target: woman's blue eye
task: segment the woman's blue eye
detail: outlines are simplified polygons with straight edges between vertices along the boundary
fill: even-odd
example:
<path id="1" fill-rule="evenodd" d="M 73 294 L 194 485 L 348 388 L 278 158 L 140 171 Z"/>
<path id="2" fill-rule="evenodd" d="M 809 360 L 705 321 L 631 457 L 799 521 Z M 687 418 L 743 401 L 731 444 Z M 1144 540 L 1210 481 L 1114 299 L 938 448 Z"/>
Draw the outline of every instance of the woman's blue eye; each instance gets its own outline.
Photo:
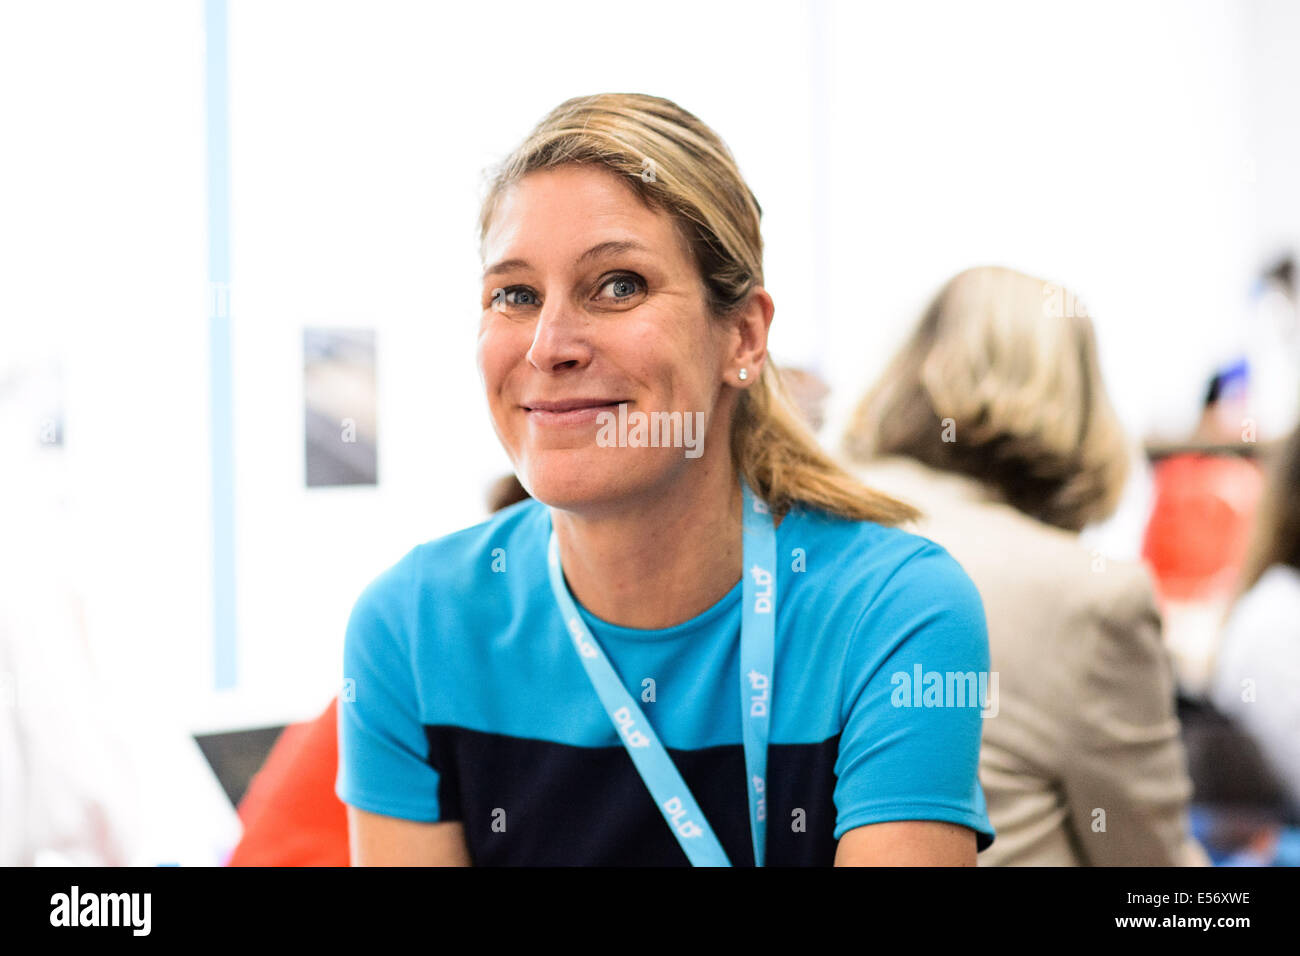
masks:
<path id="1" fill-rule="evenodd" d="M 640 288 L 640 280 L 632 276 L 617 276 L 606 282 L 602 288 L 612 290 L 614 299 L 624 299 L 636 294 Z"/>
<path id="2" fill-rule="evenodd" d="M 528 306 L 537 304 L 535 294 L 530 290 L 522 288 L 514 288 L 506 290 L 505 295 L 507 304 Z M 521 300 L 521 296 L 526 298 Z"/>

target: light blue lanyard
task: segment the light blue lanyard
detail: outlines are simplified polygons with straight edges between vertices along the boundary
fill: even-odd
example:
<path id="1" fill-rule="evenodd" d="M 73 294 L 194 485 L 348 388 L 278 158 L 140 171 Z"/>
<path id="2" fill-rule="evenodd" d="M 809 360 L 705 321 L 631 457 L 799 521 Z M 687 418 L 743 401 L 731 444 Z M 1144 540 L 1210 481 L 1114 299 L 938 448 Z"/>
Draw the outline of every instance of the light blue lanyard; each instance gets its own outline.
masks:
<path id="1" fill-rule="evenodd" d="M 742 477 L 743 507 L 743 599 L 740 662 L 740 695 L 750 823 L 756 866 L 764 866 L 766 838 L 766 771 L 774 656 L 776 601 L 776 531 L 766 503 L 754 495 Z M 552 527 L 547 555 L 550 583 L 575 648 L 593 686 L 632 761 L 693 866 L 731 866 L 725 852 L 648 720 L 622 683 L 578 611 L 564 581 L 556 535 Z"/>

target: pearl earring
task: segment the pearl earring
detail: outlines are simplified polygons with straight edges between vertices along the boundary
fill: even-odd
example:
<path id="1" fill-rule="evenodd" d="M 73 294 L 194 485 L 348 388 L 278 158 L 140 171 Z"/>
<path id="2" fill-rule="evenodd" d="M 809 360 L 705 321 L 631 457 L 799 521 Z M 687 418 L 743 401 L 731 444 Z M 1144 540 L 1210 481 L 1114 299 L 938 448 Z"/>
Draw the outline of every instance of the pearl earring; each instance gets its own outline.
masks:
<path id="1" fill-rule="evenodd" d="M 748 373 L 747 369 L 742 367 L 738 372 L 738 377 L 741 381 L 745 381 L 748 377 Z"/>

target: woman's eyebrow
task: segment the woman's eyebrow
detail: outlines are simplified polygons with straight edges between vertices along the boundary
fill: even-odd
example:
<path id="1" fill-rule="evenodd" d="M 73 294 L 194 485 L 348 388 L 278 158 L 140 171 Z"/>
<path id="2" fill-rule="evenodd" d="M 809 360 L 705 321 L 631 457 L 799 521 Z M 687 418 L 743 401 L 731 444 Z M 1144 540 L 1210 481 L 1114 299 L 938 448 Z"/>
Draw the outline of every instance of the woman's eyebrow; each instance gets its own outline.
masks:
<path id="1" fill-rule="evenodd" d="M 638 242 L 629 240 L 608 240 L 591 247 L 578 257 L 576 264 L 580 265 L 592 259 L 607 255 L 619 254 L 633 251 L 650 252 L 649 248 Z M 483 274 L 483 278 L 514 269 L 528 266 L 527 260 L 519 258 L 500 261 L 487 268 Z"/>
<path id="2" fill-rule="evenodd" d="M 635 251 L 649 252 L 650 250 L 642 244 L 632 240 L 613 240 L 600 243 L 590 248 L 579 257 L 577 261 L 579 265 L 604 255 L 612 255 Z"/>

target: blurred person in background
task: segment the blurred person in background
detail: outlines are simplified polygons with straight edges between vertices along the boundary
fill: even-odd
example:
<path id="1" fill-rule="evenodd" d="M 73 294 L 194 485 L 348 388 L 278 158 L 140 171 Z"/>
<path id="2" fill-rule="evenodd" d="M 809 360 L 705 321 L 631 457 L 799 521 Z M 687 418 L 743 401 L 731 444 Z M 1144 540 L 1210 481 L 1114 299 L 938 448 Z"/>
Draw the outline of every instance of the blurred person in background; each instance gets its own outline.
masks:
<path id="1" fill-rule="evenodd" d="M 1210 699 L 1217 709 L 1235 720 L 1238 727 L 1255 741 L 1268 765 L 1287 791 L 1293 813 L 1300 814 L 1300 427 L 1289 436 L 1272 465 L 1267 487 L 1256 517 L 1254 536 L 1236 600 L 1223 627 L 1212 672 Z"/>
<path id="2" fill-rule="evenodd" d="M 1070 295 L 1048 282 L 1004 268 L 981 267 L 958 274 L 935 296 L 916 329 L 857 408 L 844 438 L 844 451 L 864 481 L 915 505 L 926 515 L 917 528 L 955 556 L 979 587 L 986 609 L 993 671 L 998 675 L 996 709 L 984 722 L 979 773 L 998 838 L 979 865 L 1166 865 L 1207 863 L 1203 850 L 1189 837 L 1187 807 L 1192 790 L 1175 710 L 1174 678 L 1148 573 L 1140 564 L 1111 561 L 1079 544 L 1079 530 L 1114 511 L 1128 470 L 1125 437 L 1103 387 L 1091 324 Z"/>

